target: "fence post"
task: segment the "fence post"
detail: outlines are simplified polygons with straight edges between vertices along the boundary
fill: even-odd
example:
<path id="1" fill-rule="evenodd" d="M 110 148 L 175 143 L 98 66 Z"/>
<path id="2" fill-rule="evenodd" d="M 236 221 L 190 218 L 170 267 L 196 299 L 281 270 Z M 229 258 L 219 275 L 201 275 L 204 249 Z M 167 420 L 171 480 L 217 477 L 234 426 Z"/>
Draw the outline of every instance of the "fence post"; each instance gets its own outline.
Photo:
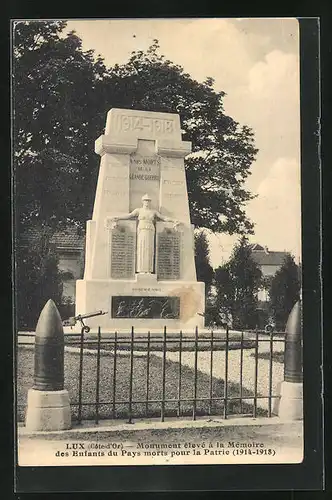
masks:
<path id="1" fill-rule="evenodd" d="M 71 426 L 71 417 L 69 396 L 68 391 L 64 389 L 64 333 L 61 318 L 58 310 L 54 302 L 50 298 L 44 307 L 39 317 L 36 329 L 35 336 L 34 373 L 34 385 L 28 392 L 28 396 L 26 414 L 26 428 L 31 431 L 51 431 L 69 429 Z"/>
<path id="2" fill-rule="evenodd" d="M 294 306 L 288 318 L 286 329 L 285 343 L 284 364 L 284 380 L 281 384 L 280 398 L 278 412 L 279 418 L 290 420 L 299 420 L 303 418 L 303 386 L 302 363 L 302 341 L 301 313 L 300 300 Z"/>

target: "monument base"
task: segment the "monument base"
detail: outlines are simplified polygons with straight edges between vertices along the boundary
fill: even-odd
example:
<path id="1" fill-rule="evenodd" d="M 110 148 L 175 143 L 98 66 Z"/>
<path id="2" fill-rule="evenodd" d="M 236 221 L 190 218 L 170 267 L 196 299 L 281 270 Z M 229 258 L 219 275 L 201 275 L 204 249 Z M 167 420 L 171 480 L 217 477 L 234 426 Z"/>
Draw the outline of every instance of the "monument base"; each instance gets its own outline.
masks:
<path id="1" fill-rule="evenodd" d="M 88 313 L 97 310 L 108 311 L 105 315 L 87 319 L 84 323 L 91 328 L 95 328 L 99 326 L 104 330 L 112 330 L 124 328 L 153 329 L 166 327 L 176 330 L 204 327 L 205 293 L 205 283 L 192 281 L 158 281 L 155 274 L 136 274 L 135 280 L 77 280 L 76 285 L 76 315 Z"/>
<path id="2" fill-rule="evenodd" d="M 25 426 L 30 431 L 53 431 L 69 429 L 71 428 L 71 416 L 69 395 L 67 390 L 55 391 L 43 391 L 31 389 L 28 392 L 26 419 Z"/>

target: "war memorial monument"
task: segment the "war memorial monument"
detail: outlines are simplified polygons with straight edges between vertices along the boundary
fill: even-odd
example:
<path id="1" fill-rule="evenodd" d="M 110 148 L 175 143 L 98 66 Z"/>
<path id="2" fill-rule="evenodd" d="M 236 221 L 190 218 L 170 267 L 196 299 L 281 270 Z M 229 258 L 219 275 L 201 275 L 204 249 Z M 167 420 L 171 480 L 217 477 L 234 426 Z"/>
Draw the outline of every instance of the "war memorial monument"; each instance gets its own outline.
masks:
<path id="1" fill-rule="evenodd" d="M 188 330 L 204 327 L 205 283 L 197 281 L 194 257 L 194 233 L 190 218 L 184 159 L 191 151 L 191 142 L 182 141 L 179 115 L 175 114 L 121 109 L 111 109 L 107 115 L 105 133 L 95 141 L 95 152 L 101 156 L 100 167 L 92 218 L 87 222 L 84 278 L 76 282 L 76 315 L 96 310 L 108 311 L 105 315 L 87 319 L 86 323 L 92 330 L 100 326 L 103 331 L 126 330 L 133 326 L 136 330 L 159 330 L 165 326 L 171 331 Z"/>

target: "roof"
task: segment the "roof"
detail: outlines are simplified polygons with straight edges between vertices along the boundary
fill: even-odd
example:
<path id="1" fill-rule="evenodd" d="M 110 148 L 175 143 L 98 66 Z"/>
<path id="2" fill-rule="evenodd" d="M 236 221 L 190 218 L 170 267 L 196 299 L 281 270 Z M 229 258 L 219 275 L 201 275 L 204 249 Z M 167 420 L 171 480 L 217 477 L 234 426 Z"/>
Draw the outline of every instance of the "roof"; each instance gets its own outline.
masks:
<path id="1" fill-rule="evenodd" d="M 75 228 L 71 230 L 67 230 L 62 232 L 57 232 L 52 236 L 51 241 L 53 243 L 58 247 L 70 247 L 83 248 L 85 239 L 84 235 L 79 234 Z"/>
<path id="2" fill-rule="evenodd" d="M 250 246 L 253 252 L 253 250 L 267 250 L 267 247 L 264 247 L 258 244 L 251 244 Z"/>
<path id="3" fill-rule="evenodd" d="M 256 244 L 252 246 L 252 257 L 258 265 L 263 266 L 280 266 L 282 265 L 287 254 L 287 252 L 283 251 L 270 251 L 267 247 L 263 247 L 260 245 Z"/>
<path id="4" fill-rule="evenodd" d="M 70 251 L 80 250 L 84 248 L 85 235 L 78 232 L 77 228 L 73 227 L 69 227 L 62 231 L 58 231 L 54 233 L 50 240 L 51 243 L 55 245 L 59 249 L 65 249 Z M 37 241 L 40 232 L 37 228 L 33 228 L 24 233 L 20 238 L 23 244 L 33 243 Z"/>

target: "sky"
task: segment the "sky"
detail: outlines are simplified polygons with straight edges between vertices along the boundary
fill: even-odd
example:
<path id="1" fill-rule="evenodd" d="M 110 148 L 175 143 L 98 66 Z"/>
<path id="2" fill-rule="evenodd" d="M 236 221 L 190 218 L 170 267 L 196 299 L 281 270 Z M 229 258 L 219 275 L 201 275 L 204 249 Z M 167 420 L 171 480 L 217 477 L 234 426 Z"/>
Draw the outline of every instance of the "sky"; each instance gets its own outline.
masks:
<path id="1" fill-rule="evenodd" d="M 269 19 L 238 19 L 190 18 L 178 19 L 70 20 L 66 30 L 75 30 L 82 40 L 84 50 L 93 49 L 104 58 L 106 65 L 126 63 L 132 51 L 147 49 L 156 38 L 159 42 L 160 53 L 180 66 L 196 80 L 203 81 L 209 76 L 215 79 L 214 89 L 226 92 L 224 100 L 224 111 L 242 125 L 249 125 L 254 130 L 256 146 L 259 150 L 256 160 L 253 164 L 246 188 L 258 196 L 247 205 L 246 213 L 255 224 L 255 234 L 249 238 L 251 242 L 267 246 L 270 250 L 289 251 L 300 261 L 301 251 L 300 162 L 299 31 L 297 20 L 291 18 Z M 228 259 L 233 246 L 238 237 L 221 234 L 209 237 L 211 264 L 215 267 Z"/>

